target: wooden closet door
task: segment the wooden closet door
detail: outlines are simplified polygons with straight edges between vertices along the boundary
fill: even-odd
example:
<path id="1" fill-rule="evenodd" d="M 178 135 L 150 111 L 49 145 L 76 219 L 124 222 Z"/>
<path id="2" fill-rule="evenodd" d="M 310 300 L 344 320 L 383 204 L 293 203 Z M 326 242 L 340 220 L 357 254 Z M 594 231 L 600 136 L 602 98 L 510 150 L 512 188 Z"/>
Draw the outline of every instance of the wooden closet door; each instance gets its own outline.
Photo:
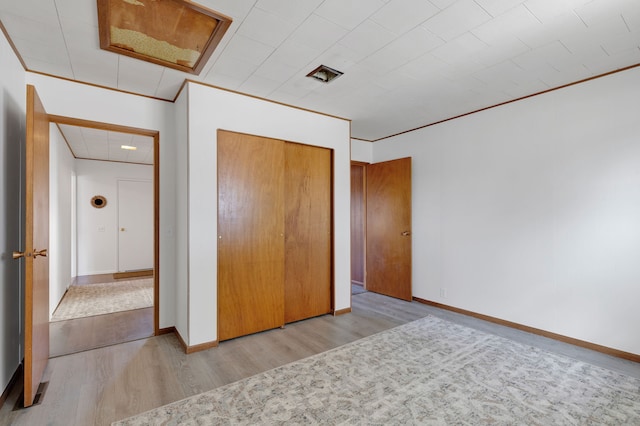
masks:
<path id="1" fill-rule="evenodd" d="M 218 337 L 220 341 L 282 326 L 284 321 L 284 141 L 222 131 L 218 131 Z"/>
<path id="2" fill-rule="evenodd" d="M 329 149 L 286 142 L 285 147 L 285 273 L 285 322 L 291 322 L 331 312 L 331 227 L 332 198 L 331 171 L 331 153 Z"/>

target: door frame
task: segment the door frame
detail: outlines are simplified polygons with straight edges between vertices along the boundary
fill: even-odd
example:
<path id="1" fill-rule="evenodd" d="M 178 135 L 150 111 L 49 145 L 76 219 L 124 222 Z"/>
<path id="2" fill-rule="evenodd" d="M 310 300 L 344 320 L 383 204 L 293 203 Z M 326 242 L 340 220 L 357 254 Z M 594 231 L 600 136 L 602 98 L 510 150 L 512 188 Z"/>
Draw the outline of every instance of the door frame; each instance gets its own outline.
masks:
<path id="1" fill-rule="evenodd" d="M 160 186 L 159 182 L 160 172 L 159 131 L 107 123 L 49 114 L 48 117 L 50 123 L 63 124 L 90 128 L 94 129 L 126 133 L 144 136 L 152 137 L 154 141 L 153 183 L 154 211 L 154 247 L 153 251 L 154 263 L 154 337 L 161 333 L 159 326 L 159 284 L 160 270 L 159 263 L 160 245 L 160 208 L 159 210 Z"/>
<path id="2" fill-rule="evenodd" d="M 362 284 L 364 289 L 367 290 L 367 281 L 366 268 L 367 264 L 366 260 L 367 244 L 366 246 L 367 238 L 367 231 L 366 233 L 367 218 L 367 166 L 371 163 L 351 160 L 351 167 L 355 166 L 362 168 L 362 187 L 363 191 L 362 196 L 362 230 L 361 230 L 363 237 L 362 253 L 361 254 L 362 258 L 363 278 Z M 351 277 L 350 283 L 353 284 L 353 277 Z"/>

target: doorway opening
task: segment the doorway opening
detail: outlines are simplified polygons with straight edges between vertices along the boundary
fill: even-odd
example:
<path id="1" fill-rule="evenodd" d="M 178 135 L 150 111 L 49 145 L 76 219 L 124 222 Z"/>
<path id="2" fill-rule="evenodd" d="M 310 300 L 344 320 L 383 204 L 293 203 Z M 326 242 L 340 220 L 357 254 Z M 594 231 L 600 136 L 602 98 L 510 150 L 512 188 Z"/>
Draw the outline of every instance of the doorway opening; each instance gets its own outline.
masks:
<path id="1" fill-rule="evenodd" d="M 351 162 L 351 270 L 352 296 L 361 293 L 365 290 L 409 301 L 413 300 L 411 279 L 412 271 L 411 212 L 411 157 L 373 163 Z"/>
<path id="2" fill-rule="evenodd" d="M 354 295 L 366 292 L 366 217 L 366 167 L 367 163 L 362 162 L 352 161 L 351 164 L 351 294 Z"/>
<path id="3" fill-rule="evenodd" d="M 69 256 L 53 256 L 50 260 L 54 266 L 61 262 L 64 270 L 70 260 L 72 274 L 51 274 L 52 316 L 50 324 L 50 357 L 54 357 L 158 335 L 159 328 L 159 132 L 149 130 L 59 116 L 49 116 L 51 138 L 52 166 L 55 162 L 55 149 L 68 150 L 72 159 L 56 159 L 61 163 L 72 162 L 72 183 L 69 189 L 72 207 L 71 233 L 60 236 L 60 240 L 69 239 L 62 247 L 71 247 Z M 55 135 L 62 146 L 54 147 Z M 51 193 L 52 201 L 57 194 Z"/>

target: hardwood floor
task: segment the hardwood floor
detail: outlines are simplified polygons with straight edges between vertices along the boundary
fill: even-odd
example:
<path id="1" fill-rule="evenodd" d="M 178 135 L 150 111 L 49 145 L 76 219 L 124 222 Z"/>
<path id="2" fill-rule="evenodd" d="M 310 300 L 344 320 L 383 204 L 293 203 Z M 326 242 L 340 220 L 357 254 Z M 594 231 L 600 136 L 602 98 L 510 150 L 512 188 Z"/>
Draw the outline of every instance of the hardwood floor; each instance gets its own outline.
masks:
<path id="1" fill-rule="evenodd" d="M 72 284 L 73 285 L 87 285 L 104 283 L 115 282 L 118 280 L 114 278 L 114 274 L 99 274 L 93 275 L 77 276 Z"/>
<path id="2" fill-rule="evenodd" d="M 319 353 L 361 338 L 431 314 L 469 326 L 539 346 L 577 358 L 640 377 L 640 365 L 565 344 L 414 302 L 407 302 L 368 292 L 352 296 L 352 313 L 335 317 L 327 315 L 287 325 L 285 329 L 276 329 L 223 342 L 217 348 L 186 355 L 174 334 L 163 335 L 83 352 L 51 359 L 45 373 L 48 388 L 40 404 L 27 409 L 11 411 L 20 390 L 14 390 L 0 412 L 0 424 L 31 425 L 103 425 L 193 395 L 203 392 L 314 354 Z"/>
<path id="3" fill-rule="evenodd" d="M 89 317 L 54 322 L 50 322 L 50 357 L 55 357 L 126 342 L 153 336 L 154 332 L 153 315 L 153 308 L 139 309 Z"/>

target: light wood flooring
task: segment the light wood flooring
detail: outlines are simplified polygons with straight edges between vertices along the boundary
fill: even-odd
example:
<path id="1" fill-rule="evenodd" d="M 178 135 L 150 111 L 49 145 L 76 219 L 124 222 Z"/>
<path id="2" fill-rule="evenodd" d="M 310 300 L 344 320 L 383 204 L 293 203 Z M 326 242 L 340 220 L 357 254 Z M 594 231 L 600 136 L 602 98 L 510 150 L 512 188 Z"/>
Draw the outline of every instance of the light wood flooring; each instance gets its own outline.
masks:
<path id="1" fill-rule="evenodd" d="M 154 332 L 153 315 L 153 308 L 140 309 L 54 322 L 50 322 L 50 357 L 55 357 L 126 342 L 153 336 Z M 114 279 L 113 274 L 101 274 L 103 275 L 78 276 L 72 285 L 77 286 L 115 282 L 120 280 Z M 126 278 L 123 280 L 130 280 L 136 278 Z"/>
<path id="2" fill-rule="evenodd" d="M 17 411 L 11 411 L 20 390 L 12 392 L 0 413 L 0 424 L 31 425 L 103 425 L 175 401 L 344 344 L 430 314 L 557 352 L 640 377 L 640 365 L 558 342 L 417 303 L 411 303 L 368 292 L 352 296 L 352 313 L 335 317 L 327 315 L 287 325 L 285 329 L 277 329 L 224 342 L 215 348 L 186 356 L 175 335 L 164 335 L 97 349 L 51 359 L 45 373 L 48 388 L 40 405 Z"/>
<path id="3" fill-rule="evenodd" d="M 50 357 L 55 357 L 131 341 L 150 337 L 154 335 L 153 308 L 145 308 L 108 314 L 54 322 L 50 322 Z"/>

